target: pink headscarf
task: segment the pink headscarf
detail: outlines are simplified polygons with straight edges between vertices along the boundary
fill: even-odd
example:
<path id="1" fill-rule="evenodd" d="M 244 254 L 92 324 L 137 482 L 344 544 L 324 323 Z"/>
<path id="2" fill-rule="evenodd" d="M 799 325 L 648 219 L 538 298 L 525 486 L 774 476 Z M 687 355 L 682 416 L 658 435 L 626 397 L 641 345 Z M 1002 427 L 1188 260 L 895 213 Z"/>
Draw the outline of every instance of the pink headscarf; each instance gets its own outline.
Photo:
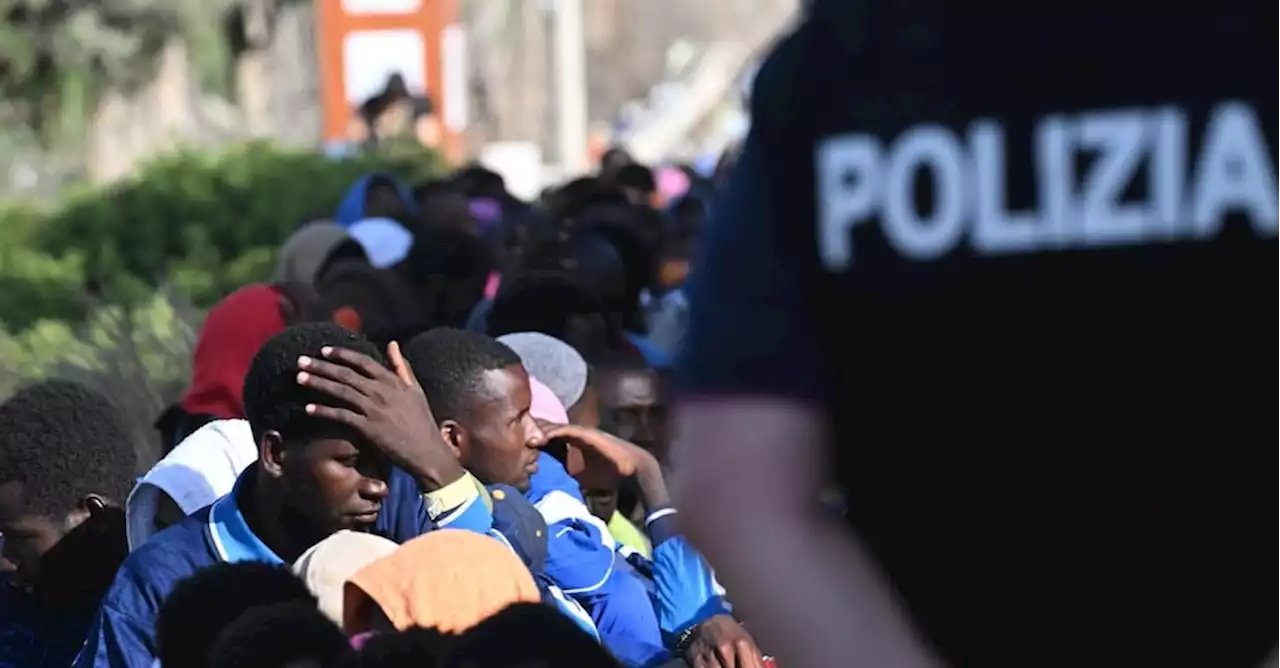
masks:
<path id="1" fill-rule="evenodd" d="M 569 419 L 566 409 L 550 388 L 535 378 L 529 377 L 532 399 L 530 411 L 533 417 L 557 424 L 569 424 Z"/>
<path id="2" fill-rule="evenodd" d="M 493 299 L 496 295 L 500 286 L 502 277 L 500 273 L 495 271 L 493 271 L 488 274 L 484 289 L 484 297 L 488 299 Z"/>
<path id="3" fill-rule="evenodd" d="M 550 388 L 535 378 L 530 376 L 530 383 L 532 399 L 530 410 L 531 415 L 535 418 L 559 425 L 569 424 L 570 420 L 565 408 Z M 585 465 L 582 453 L 574 446 L 568 446 L 565 451 L 563 464 L 567 472 L 571 475 L 576 475 L 582 472 Z"/>
<path id="4" fill-rule="evenodd" d="M 691 184 L 688 175 L 681 169 L 671 166 L 663 166 L 657 170 L 656 187 L 664 202 L 671 202 L 687 193 Z"/>

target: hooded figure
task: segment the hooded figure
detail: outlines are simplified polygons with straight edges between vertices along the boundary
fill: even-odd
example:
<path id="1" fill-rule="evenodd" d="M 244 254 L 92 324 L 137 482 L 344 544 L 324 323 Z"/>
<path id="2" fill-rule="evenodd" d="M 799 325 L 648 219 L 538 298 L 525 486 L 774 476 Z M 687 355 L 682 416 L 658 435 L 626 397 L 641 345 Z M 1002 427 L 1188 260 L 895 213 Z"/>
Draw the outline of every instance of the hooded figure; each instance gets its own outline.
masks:
<path id="1" fill-rule="evenodd" d="M 174 507 L 184 517 L 210 504 L 231 491 L 239 474 L 257 459 L 258 449 L 248 422 L 242 418 L 211 421 L 193 432 L 148 471 L 129 494 L 126 504 L 127 537 L 130 551 L 136 550 L 158 531 L 176 522 L 180 517 L 173 516 Z"/>
<path id="2" fill-rule="evenodd" d="M 405 340 L 428 327 L 426 317 L 422 312 L 416 291 L 399 273 L 389 269 L 378 269 L 365 262 L 341 262 L 335 264 L 318 286 L 327 306 L 334 312 L 336 321 L 349 329 L 362 332 L 381 346 L 392 340 Z"/>
<path id="3" fill-rule="evenodd" d="M 537 415 L 539 394 L 536 388 L 544 383 L 558 401 L 560 412 L 564 412 L 566 407 L 575 405 L 585 393 L 588 382 L 588 366 L 584 358 L 568 344 L 551 336 L 538 332 L 518 332 L 497 337 L 498 341 L 509 347 L 519 355 L 522 363 L 531 377 L 531 387 L 535 388 L 533 398 L 535 403 L 533 409 L 536 417 L 552 421 L 556 418 Z M 566 413 L 560 424 L 566 424 L 570 421 Z M 554 410 L 549 404 L 547 410 Z"/>
<path id="4" fill-rule="evenodd" d="M 333 263 L 343 260 L 365 258 L 364 250 L 359 243 L 352 239 L 346 228 L 329 221 L 315 221 L 305 225 L 294 233 L 281 248 L 273 278 L 274 282 L 292 282 L 315 285 Z"/>
<path id="5" fill-rule="evenodd" d="M 191 384 L 178 404 L 165 411 L 156 423 L 166 451 L 207 422 L 218 419 L 243 418 L 242 386 L 251 361 L 263 343 L 293 322 L 317 319 L 323 310 L 312 290 L 298 284 L 279 286 L 252 284 L 234 292 L 215 305 L 208 314 L 197 338 L 193 358 Z"/>
<path id="6" fill-rule="evenodd" d="M 388 217 L 399 220 L 405 220 L 418 215 L 418 208 L 411 191 L 405 187 L 389 174 L 381 173 L 372 173 L 359 178 L 348 190 L 340 202 L 333 221 L 343 227 L 350 227 L 353 223 L 366 218 Z"/>

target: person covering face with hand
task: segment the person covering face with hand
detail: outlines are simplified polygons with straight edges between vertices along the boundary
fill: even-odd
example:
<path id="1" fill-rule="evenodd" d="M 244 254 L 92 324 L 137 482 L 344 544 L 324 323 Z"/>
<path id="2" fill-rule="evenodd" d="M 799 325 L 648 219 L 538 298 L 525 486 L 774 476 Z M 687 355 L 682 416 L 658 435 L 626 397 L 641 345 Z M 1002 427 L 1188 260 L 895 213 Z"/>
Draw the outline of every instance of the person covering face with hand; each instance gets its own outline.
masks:
<path id="1" fill-rule="evenodd" d="M 608 598 L 625 600 L 626 585 L 639 583 L 650 591 L 662 634 L 672 652 L 698 666 L 737 665 L 751 667 L 760 656 L 747 632 L 728 614 L 710 571 L 694 550 L 673 534 L 674 510 L 666 505 L 666 491 L 656 459 L 643 448 L 594 428 L 598 421 L 588 412 L 578 411 L 578 417 L 588 419 L 593 425 L 565 423 L 575 422 L 551 388 L 531 376 L 531 411 L 558 455 L 544 454 L 528 495 L 551 528 L 548 555 L 549 569 L 568 581 L 590 581 L 599 574 L 598 568 L 616 568 L 603 578 L 623 592 Z M 655 559 L 614 540 L 610 528 L 591 514 L 578 487 L 585 484 L 614 490 L 627 475 L 639 478 L 649 504 L 660 511 L 651 516 L 660 545 Z M 542 371 L 553 375 L 561 370 L 554 364 L 540 364 Z M 587 386 L 578 401 L 593 394 Z M 617 600 L 606 600 L 608 610 L 612 610 Z"/>
<path id="2" fill-rule="evenodd" d="M 635 476 L 645 507 L 651 509 L 646 526 L 654 538 L 655 552 L 653 563 L 641 563 L 640 569 L 652 573 L 658 600 L 658 612 L 664 629 L 675 630 L 674 654 L 685 657 L 694 668 L 748 668 L 762 665 L 762 655 L 750 634 L 722 607 L 712 576 L 696 552 L 675 534 L 674 515 L 661 467 L 655 456 L 646 449 L 598 429 L 577 425 L 561 425 L 539 421 L 548 441 L 559 439 L 582 454 L 567 461 L 581 463 L 568 472 L 586 489 L 616 489 L 623 479 Z M 706 616 L 707 603 L 720 614 Z"/>

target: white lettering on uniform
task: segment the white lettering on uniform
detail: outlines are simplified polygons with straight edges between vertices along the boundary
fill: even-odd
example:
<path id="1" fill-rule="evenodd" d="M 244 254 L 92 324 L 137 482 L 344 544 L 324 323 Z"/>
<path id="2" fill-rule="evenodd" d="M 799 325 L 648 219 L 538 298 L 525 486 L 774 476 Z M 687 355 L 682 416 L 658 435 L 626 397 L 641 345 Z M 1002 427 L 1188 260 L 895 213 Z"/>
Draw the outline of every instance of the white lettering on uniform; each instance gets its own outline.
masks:
<path id="1" fill-rule="evenodd" d="M 817 147 L 818 242 L 822 261 L 832 271 L 847 268 L 854 260 L 852 228 L 877 219 L 890 246 L 903 257 L 924 261 L 942 257 L 966 241 L 980 256 L 1210 238 L 1219 233 L 1225 216 L 1241 212 L 1259 235 L 1274 237 L 1280 224 L 1274 157 L 1270 155 L 1255 112 L 1247 103 L 1227 102 L 1214 107 L 1208 118 L 1192 171 L 1188 174 L 1188 115 L 1180 108 L 1124 109 L 1045 117 L 1036 127 L 1032 147 L 1037 200 L 1034 209 L 1014 211 L 1008 209 L 1006 131 L 998 121 L 984 119 L 971 123 L 963 139 L 951 130 L 934 124 L 908 128 L 887 147 L 870 135 L 844 135 L 827 138 Z M 913 193 L 916 179 L 926 179 L 934 193 L 932 211 L 920 211 Z M 1146 198 L 1141 201 L 1125 201 L 1124 194 L 1146 165 Z M 1094 156 L 1086 169 L 1076 170 L 1077 154 Z"/>
<path id="2" fill-rule="evenodd" d="M 964 181 L 968 170 L 964 149 L 953 133 L 942 126 L 920 126 L 894 142 L 888 161 L 884 186 L 884 230 L 889 243 L 906 257 L 924 260 L 937 258 L 954 246 L 964 233 L 966 197 Z M 926 169 L 933 183 L 934 210 L 928 218 L 921 216 L 915 204 L 914 188 L 916 173 Z"/>
<path id="3" fill-rule="evenodd" d="M 1071 226 L 1078 217 L 1076 213 L 1070 185 L 1075 179 L 1069 118 L 1061 116 L 1046 118 L 1038 127 L 1035 139 L 1035 154 L 1037 162 L 1036 178 L 1039 210 L 1028 215 L 1039 223 L 1040 234 L 1013 249 L 1001 249 L 1004 253 L 1019 248 L 1035 248 L 1038 244 L 1047 249 L 1062 249 L 1068 247 L 1071 237 Z"/>
<path id="4" fill-rule="evenodd" d="M 1154 143 L 1148 174 L 1148 191 L 1152 200 L 1151 220 L 1149 230 L 1161 240 L 1174 240 L 1179 234 L 1179 227 L 1183 222 L 1183 202 L 1187 171 L 1187 142 L 1188 120 L 1185 113 L 1175 108 L 1165 108 L 1156 112 L 1156 125 Z"/>
<path id="5" fill-rule="evenodd" d="M 1045 234 L 1043 221 L 1036 212 L 1006 210 L 1007 193 L 1004 167 L 1005 157 L 1004 129 L 998 124 L 990 121 L 980 121 L 971 125 L 968 135 L 972 153 L 976 204 L 972 244 L 982 253 L 1005 253 L 1034 244 Z"/>
<path id="6" fill-rule="evenodd" d="M 853 260 L 849 228 L 870 218 L 879 206 L 882 152 L 879 140 L 869 136 L 855 136 L 821 143 L 817 148 L 816 178 L 819 193 L 839 193 L 838 197 L 818 197 L 817 208 L 819 246 L 823 262 L 828 266 L 846 266 Z"/>
<path id="7" fill-rule="evenodd" d="M 1135 109 L 1085 115 L 1078 122 L 1078 146 L 1097 155 L 1091 169 L 1082 176 L 1079 218 L 1084 243 L 1088 246 L 1137 243 L 1147 238 L 1144 228 L 1147 217 L 1147 205 L 1134 203 L 1122 204 L 1120 200 L 1126 187 L 1133 179 L 1145 155 L 1144 142 L 1147 138 L 1148 117 Z"/>
<path id="8" fill-rule="evenodd" d="M 1219 233 L 1223 217 L 1230 211 L 1245 211 L 1259 234 L 1276 235 L 1278 211 L 1276 176 L 1258 120 L 1252 108 L 1242 103 L 1231 103 L 1218 106 L 1211 114 L 1198 160 L 1192 188 L 1191 213 L 1194 234 L 1202 239 Z"/>

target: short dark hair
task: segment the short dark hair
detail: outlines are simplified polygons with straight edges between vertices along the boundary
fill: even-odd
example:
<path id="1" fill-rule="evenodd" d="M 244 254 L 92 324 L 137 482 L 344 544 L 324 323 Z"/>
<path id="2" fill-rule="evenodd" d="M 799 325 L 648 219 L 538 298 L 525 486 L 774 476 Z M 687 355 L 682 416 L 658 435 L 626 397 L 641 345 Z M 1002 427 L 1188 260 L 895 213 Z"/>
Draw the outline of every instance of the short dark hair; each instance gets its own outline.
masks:
<path id="1" fill-rule="evenodd" d="M 687 195 L 676 201 L 671 208 L 671 219 L 669 229 L 670 235 L 680 239 L 696 237 L 699 233 L 708 216 L 709 211 L 706 202 L 701 198 L 695 195 Z"/>
<path id="2" fill-rule="evenodd" d="M 412 339 L 406 347 L 405 353 L 426 395 L 435 417 L 440 420 L 459 419 L 474 396 L 483 390 L 481 377 L 484 372 L 521 364 L 520 358 L 511 348 L 487 335 L 453 328 L 439 328 L 425 332 Z"/>
<path id="3" fill-rule="evenodd" d="M 434 628 L 413 627 L 397 633 L 378 633 L 368 638 L 359 653 L 351 655 L 349 660 L 343 663 L 343 668 L 401 668 L 405 666 L 433 666 L 442 665 L 449 646 L 456 636 L 442 633 Z"/>
<path id="4" fill-rule="evenodd" d="M 487 322 L 487 330 L 490 335 L 497 336 L 524 331 L 538 331 L 557 338 L 561 338 L 564 317 L 575 314 L 604 314 L 604 308 L 600 295 L 566 275 L 561 271 L 535 271 L 517 275 L 504 280 L 495 296 Z"/>
<path id="5" fill-rule="evenodd" d="M 478 164 L 471 164 L 457 171 L 451 180 L 468 198 L 487 197 L 502 199 L 507 194 L 505 178 L 496 172 Z"/>
<path id="6" fill-rule="evenodd" d="M 389 341 L 397 334 L 406 331 L 416 332 L 426 328 L 426 317 L 421 311 L 417 292 L 400 273 L 393 270 L 376 268 L 363 261 L 343 261 L 335 264 L 317 284 L 331 313 L 346 308 L 354 310 L 359 316 L 361 333 L 374 342 L 386 337 Z"/>
<path id="7" fill-rule="evenodd" d="M 463 327 L 472 309 L 484 296 L 484 290 L 489 274 L 495 267 L 494 254 L 488 246 L 474 235 L 460 229 L 447 227 L 434 227 L 418 235 L 406 256 L 395 268 L 416 290 L 421 310 L 429 326 Z"/>
<path id="8" fill-rule="evenodd" d="M 25 500 L 33 512 L 59 519 L 89 494 L 99 494 L 120 502 L 124 501 L 134 482 L 137 457 L 132 436 L 117 406 L 105 396 L 76 382 L 64 380 L 48 380 L 21 389 L 0 406 L 0 482 L 23 482 Z"/>
<path id="9" fill-rule="evenodd" d="M 658 262 L 657 247 L 660 243 L 663 223 L 649 217 L 661 215 L 651 209 L 632 205 L 620 208 L 596 209 L 584 213 L 581 232 L 598 235 L 605 238 L 615 249 L 621 261 L 625 278 L 625 289 L 620 302 L 613 307 L 620 311 L 626 325 L 631 331 L 643 332 L 647 330 L 640 308 L 640 294 L 653 284 L 657 274 Z"/>
<path id="10" fill-rule="evenodd" d="M 486 330 L 492 336 L 528 331 L 543 333 L 571 344 L 584 355 L 594 354 L 597 348 L 621 345 L 625 339 L 619 322 L 608 313 L 600 295 L 561 272 L 532 272 L 504 280 L 494 300 L 486 321 Z M 598 334 L 599 342 L 575 340 L 569 326 L 570 318 L 576 316 L 597 316 L 603 329 Z"/>
<path id="11" fill-rule="evenodd" d="M 486 668 L 516 665 L 538 665 L 571 666 L 586 668 L 616 668 L 621 665 L 608 651 L 567 617 L 550 606 L 530 603 L 512 605 L 486 619 L 451 642 L 448 649 L 449 664 Z"/>
<path id="12" fill-rule="evenodd" d="M 412 188 L 412 192 L 415 198 L 420 200 L 441 194 L 461 194 L 460 188 L 451 180 L 442 178 L 435 178 L 420 182 Z"/>
<path id="13" fill-rule="evenodd" d="M 295 601 L 251 608 L 220 632 L 211 649 L 208 664 L 211 668 L 275 668 L 296 661 L 309 659 L 318 660 L 321 666 L 332 666 L 350 652 L 350 644 L 344 633 L 311 602 Z"/>
<path id="14" fill-rule="evenodd" d="M 588 206 L 599 204 L 625 204 L 627 200 L 623 192 L 611 183 L 596 177 L 582 177 L 569 182 L 552 192 L 546 203 L 548 218 L 558 226 L 564 225 L 566 220 L 578 215 Z"/>
<path id="15" fill-rule="evenodd" d="M 613 181 L 620 187 L 631 188 L 645 192 L 655 192 L 656 188 L 656 182 L 652 170 L 641 164 L 632 162 L 619 168 Z"/>
<path id="16" fill-rule="evenodd" d="M 632 348 L 616 348 L 601 351 L 587 359 L 592 374 L 598 374 L 605 371 L 631 371 L 654 370 L 640 352 Z"/>
<path id="17" fill-rule="evenodd" d="M 215 640 L 221 632 L 242 615 L 254 607 L 279 603 L 300 602 L 316 607 L 316 600 L 304 583 L 285 566 L 250 561 L 233 563 L 220 563 L 198 571 L 177 584 L 162 605 L 156 621 L 157 657 L 162 665 L 172 668 L 194 668 L 205 666 Z"/>
<path id="18" fill-rule="evenodd" d="M 306 414 L 305 408 L 308 403 L 332 404 L 335 399 L 297 383 L 297 361 L 300 356 L 320 357 L 321 349 L 326 346 L 345 348 L 362 353 L 385 365 L 385 361 L 379 350 L 364 337 L 329 321 L 297 325 L 281 331 L 264 343 L 252 360 L 243 388 L 244 411 L 257 441 L 268 431 L 276 431 L 289 440 L 311 438 L 341 427 L 335 423 Z"/>
<path id="19" fill-rule="evenodd" d="M 406 200 L 406 193 L 396 181 L 388 175 L 382 174 L 377 174 L 370 177 L 366 185 L 364 196 L 364 218 L 389 218 L 399 221 L 409 220 L 412 214 L 409 204 Z"/>
<path id="20" fill-rule="evenodd" d="M 607 178 L 614 176 L 618 170 L 628 165 L 633 164 L 634 160 L 630 154 L 622 147 L 615 146 L 609 148 L 601 155 L 600 162 L 600 173 Z"/>

